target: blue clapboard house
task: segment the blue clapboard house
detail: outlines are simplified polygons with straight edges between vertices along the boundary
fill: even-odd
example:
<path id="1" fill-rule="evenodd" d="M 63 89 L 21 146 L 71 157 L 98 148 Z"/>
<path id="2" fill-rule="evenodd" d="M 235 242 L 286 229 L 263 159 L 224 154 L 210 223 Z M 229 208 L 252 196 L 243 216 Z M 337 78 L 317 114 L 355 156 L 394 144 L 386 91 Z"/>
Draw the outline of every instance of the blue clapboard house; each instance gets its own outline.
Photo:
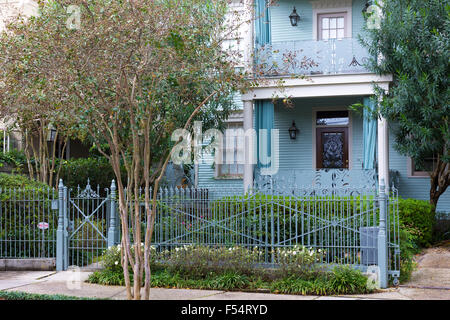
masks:
<path id="1" fill-rule="evenodd" d="M 240 41 L 250 47 L 246 67 L 259 68 L 264 79 L 259 86 L 242 95 L 236 96 L 237 111 L 228 120 L 229 131 L 252 128 L 256 130 L 258 136 L 252 146 L 258 164 L 246 164 L 242 161 L 244 150 L 242 137 L 232 135 L 223 140 L 222 151 L 204 154 L 201 162 L 195 167 L 195 185 L 201 188 L 230 188 L 246 190 L 258 183 L 269 182 L 280 187 L 352 187 L 377 188 L 382 178 L 391 188 L 395 187 L 402 197 L 429 200 L 430 181 L 427 170 L 433 165 L 433 158 L 426 159 L 428 166 L 419 169 L 410 158 L 401 155 L 393 149 L 395 123 L 389 123 L 384 119 L 372 119 L 367 112 L 356 112 L 349 106 L 361 102 L 370 108 L 376 101 L 371 99 L 375 84 L 387 90 L 393 77 L 389 75 L 381 76 L 373 74 L 363 66 L 368 54 L 357 39 L 366 21 L 362 13 L 371 4 L 364 0 L 279 0 L 274 6 L 266 6 L 266 0 L 256 0 L 250 9 L 256 18 Z M 450 212 L 450 190 L 440 197 L 437 211 Z M 269 133 L 263 139 L 259 129 L 278 130 L 276 134 Z M 282 103 L 283 97 L 290 97 L 291 104 Z M 279 84 L 283 80 L 282 90 Z"/>

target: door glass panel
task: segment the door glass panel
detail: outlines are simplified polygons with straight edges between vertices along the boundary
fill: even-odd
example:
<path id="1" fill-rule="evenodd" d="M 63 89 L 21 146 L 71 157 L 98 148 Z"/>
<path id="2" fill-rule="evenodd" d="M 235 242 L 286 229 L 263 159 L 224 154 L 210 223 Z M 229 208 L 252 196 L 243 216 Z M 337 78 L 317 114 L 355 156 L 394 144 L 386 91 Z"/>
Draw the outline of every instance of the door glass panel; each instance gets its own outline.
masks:
<path id="1" fill-rule="evenodd" d="M 340 28 L 344 28 L 344 19 L 345 18 L 342 17 L 338 18 L 338 23 L 337 27 Z"/>
<path id="2" fill-rule="evenodd" d="M 328 40 L 328 30 L 323 30 L 322 33 L 322 39 L 324 40 Z"/>
<path id="3" fill-rule="evenodd" d="M 338 29 L 338 33 L 337 38 L 340 39 L 344 38 L 344 29 Z"/>
<path id="4" fill-rule="evenodd" d="M 322 21 L 322 25 L 323 29 L 328 29 L 329 27 L 329 18 L 323 18 Z"/>
<path id="5" fill-rule="evenodd" d="M 342 132 L 326 132 L 322 134 L 322 141 L 323 145 L 322 148 L 323 152 L 322 154 L 323 164 L 323 168 L 344 168 L 344 136 Z"/>

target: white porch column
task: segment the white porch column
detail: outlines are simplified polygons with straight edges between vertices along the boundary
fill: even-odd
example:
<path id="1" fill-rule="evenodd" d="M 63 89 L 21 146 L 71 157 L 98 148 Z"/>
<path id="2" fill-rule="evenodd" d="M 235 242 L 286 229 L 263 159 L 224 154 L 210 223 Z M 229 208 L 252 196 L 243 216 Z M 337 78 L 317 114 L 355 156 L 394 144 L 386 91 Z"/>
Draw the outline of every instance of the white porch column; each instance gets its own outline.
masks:
<path id="1" fill-rule="evenodd" d="M 253 100 L 244 100 L 244 111 L 243 116 L 244 120 L 243 124 L 244 130 L 246 133 L 246 138 L 244 143 L 245 153 L 244 151 L 245 156 L 244 173 L 243 181 L 244 191 L 246 191 L 253 186 L 253 160 L 252 162 L 254 151 L 254 142 L 248 137 L 252 136 L 248 134 L 253 127 Z"/>
<path id="2" fill-rule="evenodd" d="M 386 188 L 386 194 L 389 194 L 389 140 L 388 123 L 386 119 L 378 117 L 378 168 L 379 184 L 383 178 Z"/>

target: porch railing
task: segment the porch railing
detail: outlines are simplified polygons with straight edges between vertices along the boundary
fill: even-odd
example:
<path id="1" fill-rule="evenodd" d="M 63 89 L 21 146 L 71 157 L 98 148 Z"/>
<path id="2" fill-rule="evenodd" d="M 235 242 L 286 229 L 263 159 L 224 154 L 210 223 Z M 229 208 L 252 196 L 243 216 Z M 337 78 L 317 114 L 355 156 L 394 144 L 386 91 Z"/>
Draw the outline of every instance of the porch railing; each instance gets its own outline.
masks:
<path id="1" fill-rule="evenodd" d="M 358 40 L 353 38 L 344 38 L 324 41 L 315 41 L 311 40 L 275 42 L 269 45 L 256 49 L 255 54 L 256 58 L 255 67 L 257 74 L 267 77 L 274 76 L 303 75 L 309 75 L 324 74 L 322 75 L 337 74 L 368 73 L 368 69 L 364 66 L 369 56 L 367 50 L 359 44 Z"/>

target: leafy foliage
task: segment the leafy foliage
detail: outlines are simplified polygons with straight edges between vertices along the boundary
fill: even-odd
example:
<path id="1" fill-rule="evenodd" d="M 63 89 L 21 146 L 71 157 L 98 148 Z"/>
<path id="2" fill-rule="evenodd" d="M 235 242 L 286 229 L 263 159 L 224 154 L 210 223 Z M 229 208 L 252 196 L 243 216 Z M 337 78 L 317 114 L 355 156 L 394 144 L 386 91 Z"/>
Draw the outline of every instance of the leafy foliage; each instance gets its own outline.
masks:
<path id="1" fill-rule="evenodd" d="M 100 192 L 102 194 L 104 193 L 106 188 L 110 188 L 112 179 L 116 179 L 112 166 L 105 157 L 90 157 L 88 158 L 82 158 L 66 160 L 63 160 L 60 176 L 66 186 L 75 190 L 79 187 L 82 189 L 85 187 L 88 180 L 89 179 L 91 187 L 96 190 L 96 187 L 99 186 Z M 122 165 L 122 174 L 123 179 L 126 179 L 126 174 L 125 169 Z"/>
<path id="2" fill-rule="evenodd" d="M 426 247 L 432 244 L 432 239 L 433 227 L 435 223 L 435 213 L 432 205 L 423 200 L 411 199 L 399 199 L 399 212 L 400 226 L 402 229 L 407 230 L 414 236 L 416 245 L 419 247 Z"/>
<path id="3" fill-rule="evenodd" d="M 411 157 L 417 165 L 423 166 L 425 159 L 434 156 L 436 161 L 431 177 L 430 201 L 435 207 L 439 198 L 445 191 L 450 183 L 450 128 L 449 124 L 450 104 L 450 81 L 448 76 L 450 72 L 450 5 L 448 0 L 385 0 L 382 6 L 383 17 L 379 29 L 366 29 L 360 40 L 368 49 L 371 56 L 368 67 L 377 74 L 391 74 L 395 77 L 388 93 L 378 87 L 376 94 L 378 99 L 383 99 L 378 112 L 390 121 L 395 123 L 395 148 L 403 155 Z M 383 58 L 381 63 L 377 63 L 381 55 Z"/>
<path id="4" fill-rule="evenodd" d="M 42 294 L 36 294 L 23 292 L 13 291 L 0 291 L 0 299 L 11 300 L 99 300 L 98 298 L 90 298 L 70 296 L 55 294 L 56 295 Z M 99 299 L 104 300 L 106 299 Z"/>

